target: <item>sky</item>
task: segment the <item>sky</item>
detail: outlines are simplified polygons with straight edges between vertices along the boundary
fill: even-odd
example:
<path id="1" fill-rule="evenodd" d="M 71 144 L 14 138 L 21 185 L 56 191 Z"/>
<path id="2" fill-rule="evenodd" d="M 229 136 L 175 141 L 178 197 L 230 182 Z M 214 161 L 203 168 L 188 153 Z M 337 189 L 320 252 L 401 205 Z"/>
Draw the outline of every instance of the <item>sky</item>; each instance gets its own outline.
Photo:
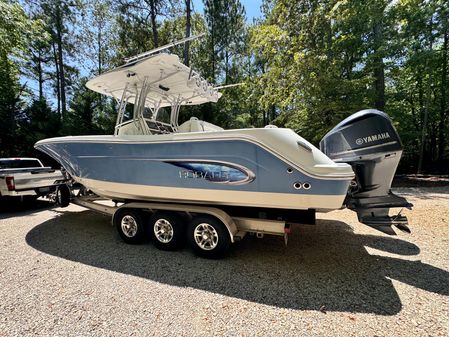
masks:
<path id="1" fill-rule="evenodd" d="M 249 24 L 253 21 L 253 18 L 257 18 L 262 16 L 260 9 L 261 4 L 263 0 L 240 0 L 240 1 L 245 8 L 246 14 L 246 19 Z M 202 14 L 204 11 L 203 0 L 193 0 L 193 3 L 195 12 L 200 13 Z"/>

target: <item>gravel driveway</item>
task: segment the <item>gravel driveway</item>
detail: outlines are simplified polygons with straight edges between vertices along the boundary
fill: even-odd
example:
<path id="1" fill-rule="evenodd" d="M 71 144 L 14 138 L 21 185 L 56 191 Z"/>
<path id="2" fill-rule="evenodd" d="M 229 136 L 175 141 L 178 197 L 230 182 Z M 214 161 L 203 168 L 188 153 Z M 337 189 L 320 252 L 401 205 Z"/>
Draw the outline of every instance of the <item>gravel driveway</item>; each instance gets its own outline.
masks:
<path id="1" fill-rule="evenodd" d="M 73 205 L 66 208 L 52 208 L 40 201 L 31 209 L 10 209 L 4 205 L 0 215 L 0 336 L 87 336 L 173 336 L 177 335 L 302 336 L 449 336 L 449 189 L 404 188 L 397 190 L 415 204 L 413 212 L 406 211 L 413 234 L 401 233 L 393 238 L 358 223 L 355 214 L 347 210 L 320 215 L 317 226 L 299 226 L 294 228 L 287 247 L 279 237 L 248 237 L 235 245 L 230 256 L 223 260 L 215 261 L 197 258 L 187 249 L 176 252 L 161 252 L 150 244 L 132 246 L 124 244 L 110 225 L 110 218 Z"/>

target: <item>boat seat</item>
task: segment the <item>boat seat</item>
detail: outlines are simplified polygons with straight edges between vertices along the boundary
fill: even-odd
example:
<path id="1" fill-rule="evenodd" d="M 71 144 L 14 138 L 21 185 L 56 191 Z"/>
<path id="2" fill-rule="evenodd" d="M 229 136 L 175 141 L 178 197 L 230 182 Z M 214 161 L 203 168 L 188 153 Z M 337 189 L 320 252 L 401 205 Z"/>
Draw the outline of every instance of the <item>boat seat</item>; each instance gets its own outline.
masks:
<path id="1" fill-rule="evenodd" d="M 142 135 L 143 133 L 140 128 L 137 121 L 131 121 L 130 123 L 122 125 L 119 129 L 118 134 L 119 135 Z"/>
<path id="2" fill-rule="evenodd" d="M 178 127 L 178 133 L 195 132 L 220 131 L 224 129 L 211 123 L 206 122 L 199 119 L 195 117 L 191 117 L 190 120 L 187 121 L 183 123 Z"/>

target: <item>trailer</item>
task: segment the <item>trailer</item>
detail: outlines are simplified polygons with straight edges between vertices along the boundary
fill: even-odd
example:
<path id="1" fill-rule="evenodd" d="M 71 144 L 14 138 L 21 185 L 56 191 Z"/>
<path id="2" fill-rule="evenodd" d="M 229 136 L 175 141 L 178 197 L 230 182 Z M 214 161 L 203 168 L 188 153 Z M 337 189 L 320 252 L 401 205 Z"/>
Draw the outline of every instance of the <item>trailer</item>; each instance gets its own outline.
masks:
<path id="1" fill-rule="evenodd" d="M 138 244 L 151 239 L 157 248 L 163 250 L 176 250 L 182 247 L 187 242 L 196 255 L 206 258 L 222 258 L 227 254 L 234 242 L 242 240 L 248 233 L 260 238 L 266 235 L 282 236 L 286 246 L 293 221 L 287 221 L 270 210 L 248 209 L 244 210 L 232 208 L 215 207 L 192 204 L 169 203 L 159 202 L 115 202 L 93 194 L 79 193 L 75 196 L 72 192 L 71 203 L 111 216 L 113 225 L 117 230 L 122 240 L 129 244 Z M 305 223 L 315 223 L 315 211 L 304 211 L 302 218 Z"/>

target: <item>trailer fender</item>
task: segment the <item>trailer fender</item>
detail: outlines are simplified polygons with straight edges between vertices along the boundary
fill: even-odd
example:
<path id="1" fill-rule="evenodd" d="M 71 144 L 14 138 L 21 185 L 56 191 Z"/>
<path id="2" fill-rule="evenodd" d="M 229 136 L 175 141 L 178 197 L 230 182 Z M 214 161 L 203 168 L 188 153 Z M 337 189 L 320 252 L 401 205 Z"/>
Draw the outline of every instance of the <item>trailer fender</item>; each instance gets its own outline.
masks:
<path id="1" fill-rule="evenodd" d="M 226 227 L 228 231 L 230 236 L 231 242 L 234 242 L 234 237 L 238 230 L 236 225 L 233 219 L 224 211 L 220 209 L 213 207 L 209 207 L 193 205 L 177 204 L 164 204 L 158 203 L 136 202 L 130 202 L 132 203 L 127 203 L 117 208 L 117 209 L 114 213 L 113 217 L 118 210 L 123 208 L 127 208 L 144 209 L 154 212 L 158 210 L 165 210 L 170 211 L 183 212 L 189 214 L 193 213 L 202 214 L 206 214 L 211 215 L 215 217 L 221 221 Z"/>

